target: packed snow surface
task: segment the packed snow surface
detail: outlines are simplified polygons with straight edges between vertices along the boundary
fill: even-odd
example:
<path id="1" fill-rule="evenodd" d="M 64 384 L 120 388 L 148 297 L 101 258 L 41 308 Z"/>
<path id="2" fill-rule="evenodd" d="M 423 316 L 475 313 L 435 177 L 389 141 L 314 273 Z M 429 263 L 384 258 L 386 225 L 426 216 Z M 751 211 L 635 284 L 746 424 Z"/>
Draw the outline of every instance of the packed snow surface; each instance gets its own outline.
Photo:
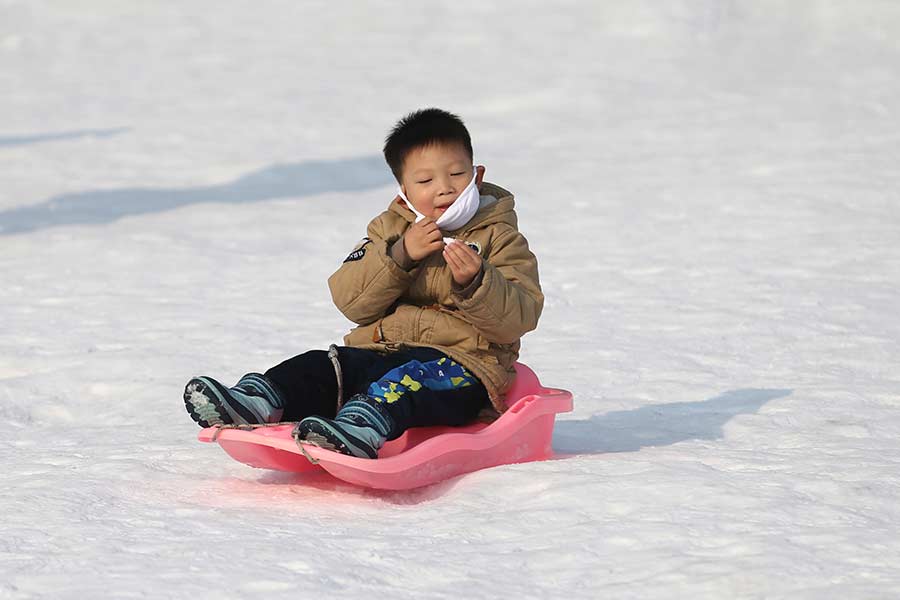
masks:
<path id="1" fill-rule="evenodd" d="M 895 598 L 900 596 L 900 120 L 900 5 L 892 1 L 677 0 L 673 2 L 146 2 L 0 0 L 0 538 L 0 597 L 421 598 Z M 548 385 L 572 390 L 576 409 L 557 421 L 554 460 L 494 468 L 407 493 L 361 490 L 331 479 L 259 471 L 233 461 L 216 446 L 200 444 L 180 397 L 187 378 L 202 373 L 227 381 L 339 340 L 350 325 L 332 305 L 326 281 L 395 191 L 379 152 L 384 135 L 402 113 L 436 105 L 464 116 L 488 179 L 515 192 L 521 228 L 539 259 L 547 305 L 538 330 L 524 337 L 522 358 Z"/>

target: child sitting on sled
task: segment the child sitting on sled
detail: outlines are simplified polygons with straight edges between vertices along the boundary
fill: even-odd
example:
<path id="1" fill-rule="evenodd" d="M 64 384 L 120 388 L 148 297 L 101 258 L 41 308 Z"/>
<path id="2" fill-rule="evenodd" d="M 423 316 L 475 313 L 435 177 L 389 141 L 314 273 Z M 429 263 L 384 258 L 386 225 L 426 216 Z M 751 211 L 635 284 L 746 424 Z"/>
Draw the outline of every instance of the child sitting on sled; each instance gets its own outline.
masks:
<path id="1" fill-rule="evenodd" d="M 543 304 L 536 259 L 518 228 L 512 193 L 483 181 L 485 167 L 474 167 L 470 135 L 459 117 L 436 108 L 415 111 L 399 121 L 385 141 L 384 156 L 399 184 L 399 196 L 368 225 L 367 232 L 328 281 L 334 303 L 346 317 L 359 325 L 343 338 L 346 345 L 310 351 L 287 360 L 263 373 L 248 373 L 230 388 L 207 376 L 194 378 L 185 387 L 184 400 L 189 414 L 201 426 L 297 421 L 294 438 L 352 456 L 376 458 L 378 449 L 411 427 L 464 425 L 476 419 L 483 408 L 505 411 L 504 393 L 512 383 L 522 335 L 536 327 Z"/>

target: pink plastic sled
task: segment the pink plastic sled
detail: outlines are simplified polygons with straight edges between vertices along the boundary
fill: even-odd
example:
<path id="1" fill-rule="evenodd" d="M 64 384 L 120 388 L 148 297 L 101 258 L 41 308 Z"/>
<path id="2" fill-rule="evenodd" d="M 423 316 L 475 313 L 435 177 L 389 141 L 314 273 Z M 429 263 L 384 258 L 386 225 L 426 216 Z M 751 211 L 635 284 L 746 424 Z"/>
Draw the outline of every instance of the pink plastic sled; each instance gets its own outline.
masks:
<path id="1" fill-rule="evenodd" d="M 397 439 L 386 443 L 375 460 L 352 457 L 305 443 L 300 447 L 292 437 L 293 424 L 264 427 L 249 430 L 211 427 L 201 430 L 199 441 L 216 442 L 232 457 L 251 466 L 293 472 L 307 472 L 322 469 L 342 480 L 364 487 L 393 490 L 410 489 L 431 484 L 454 476 L 497 465 L 543 460 L 552 456 L 552 435 L 556 413 L 572 411 L 573 405 L 572 395 L 569 391 L 543 387 L 531 369 L 517 362 L 517 377 L 507 396 L 510 408 L 491 424 L 477 423 L 463 427 L 431 427 L 410 429 Z"/>

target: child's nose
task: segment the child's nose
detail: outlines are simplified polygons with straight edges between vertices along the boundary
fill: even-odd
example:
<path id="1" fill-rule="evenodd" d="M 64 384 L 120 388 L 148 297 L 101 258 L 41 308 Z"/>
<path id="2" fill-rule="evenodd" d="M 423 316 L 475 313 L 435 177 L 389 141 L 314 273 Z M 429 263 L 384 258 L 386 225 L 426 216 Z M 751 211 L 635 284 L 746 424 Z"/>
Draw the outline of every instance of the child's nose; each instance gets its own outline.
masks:
<path id="1" fill-rule="evenodd" d="M 440 194 L 442 195 L 455 193 L 455 189 L 452 182 L 451 178 L 447 177 L 443 177 L 439 179 L 440 185 Z"/>

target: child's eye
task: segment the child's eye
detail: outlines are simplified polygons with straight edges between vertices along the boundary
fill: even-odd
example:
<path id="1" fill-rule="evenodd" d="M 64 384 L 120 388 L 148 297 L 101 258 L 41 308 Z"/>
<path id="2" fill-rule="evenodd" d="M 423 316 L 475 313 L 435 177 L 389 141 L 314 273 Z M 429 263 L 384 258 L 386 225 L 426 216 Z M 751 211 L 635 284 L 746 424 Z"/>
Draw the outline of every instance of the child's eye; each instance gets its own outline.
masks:
<path id="1" fill-rule="evenodd" d="M 451 173 L 451 176 L 458 176 L 463 175 L 466 173 L 464 172 L 459 172 L 457 173 Z"/>
<path id="2" fill-rule="evenodd" d="M 431 182 L 432 180 L 430 177 L 429 179 L 418 181 L 416 182 L 420 184 L 425 184 Z"/>

